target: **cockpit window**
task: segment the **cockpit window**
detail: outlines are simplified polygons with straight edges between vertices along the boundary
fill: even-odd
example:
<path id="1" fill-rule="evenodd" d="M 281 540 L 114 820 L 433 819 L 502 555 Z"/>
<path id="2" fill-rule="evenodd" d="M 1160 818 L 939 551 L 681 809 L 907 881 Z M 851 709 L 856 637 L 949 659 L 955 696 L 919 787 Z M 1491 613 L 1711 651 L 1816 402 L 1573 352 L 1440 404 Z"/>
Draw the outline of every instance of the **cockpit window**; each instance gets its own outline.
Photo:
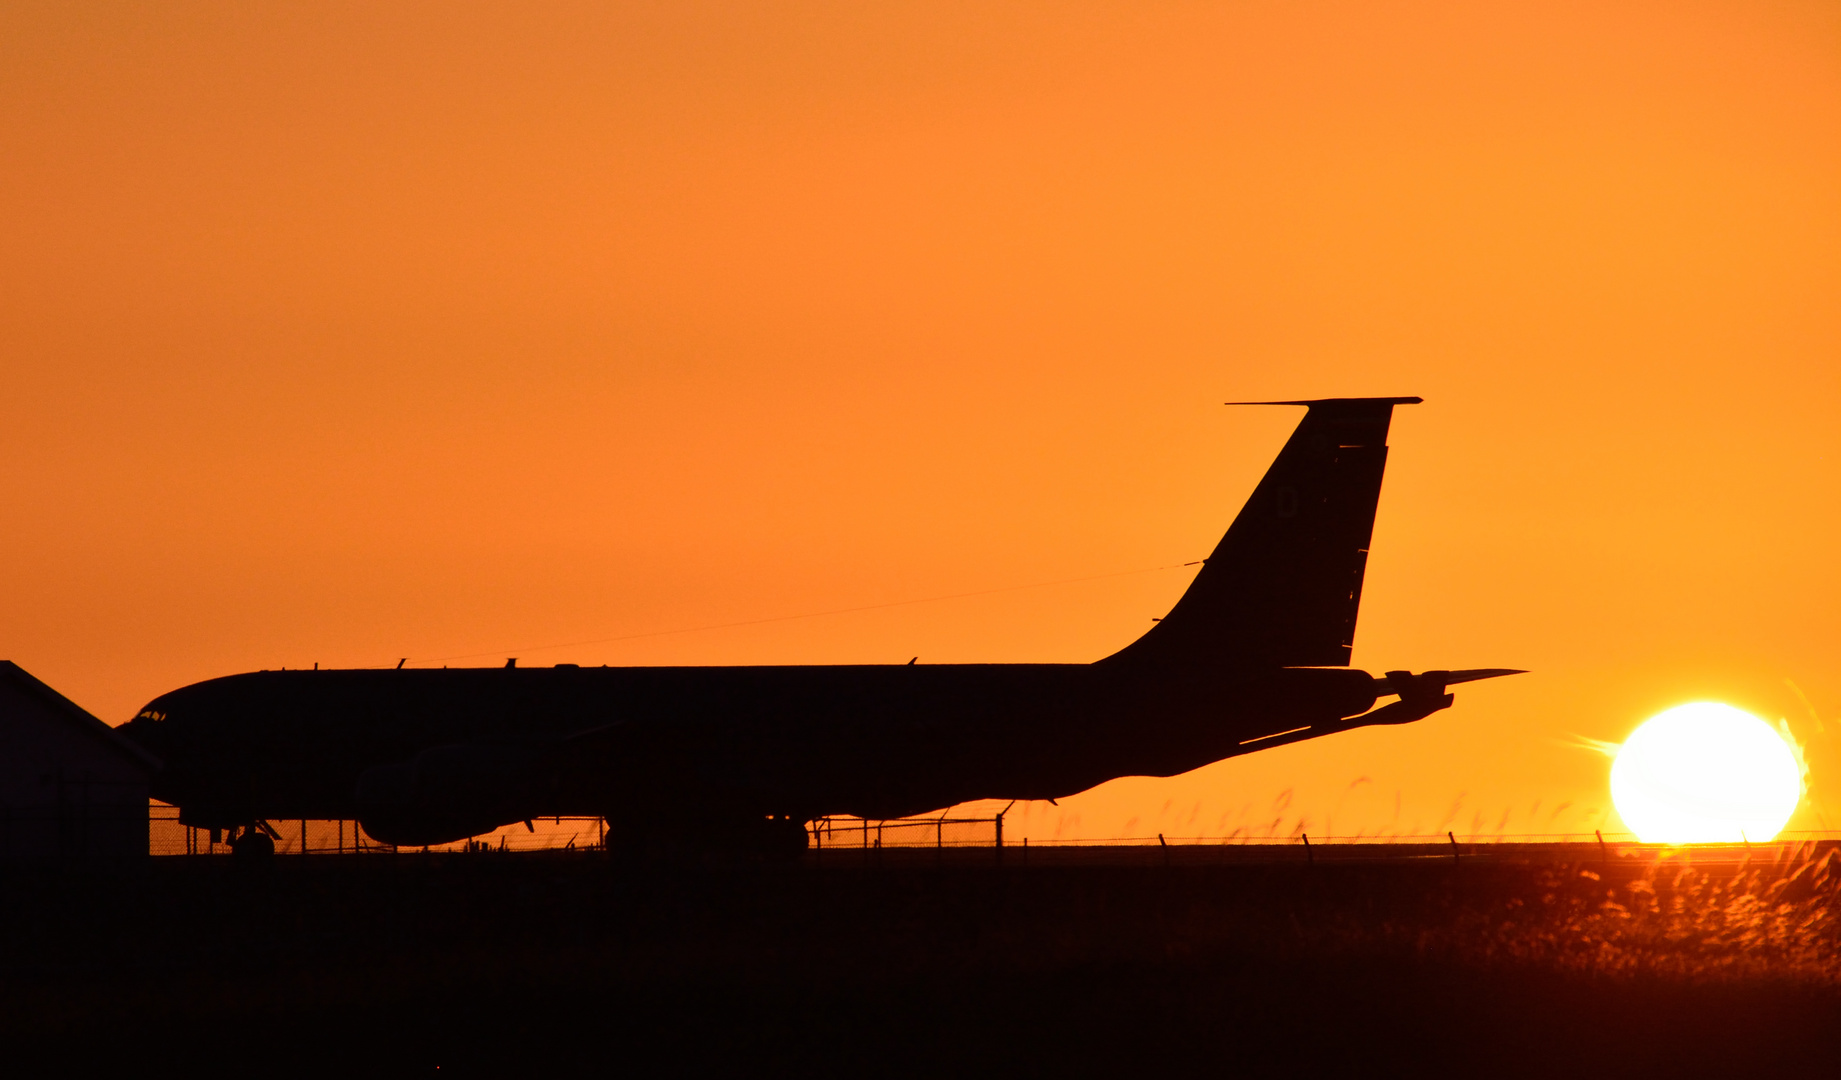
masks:
<path id="1" fill-rule="evenodd" d="M 138 714 L 136 718 L 156 722 L 163 721 L 167 718 L 164 713 L 151 709 L 145 709 Z"/>

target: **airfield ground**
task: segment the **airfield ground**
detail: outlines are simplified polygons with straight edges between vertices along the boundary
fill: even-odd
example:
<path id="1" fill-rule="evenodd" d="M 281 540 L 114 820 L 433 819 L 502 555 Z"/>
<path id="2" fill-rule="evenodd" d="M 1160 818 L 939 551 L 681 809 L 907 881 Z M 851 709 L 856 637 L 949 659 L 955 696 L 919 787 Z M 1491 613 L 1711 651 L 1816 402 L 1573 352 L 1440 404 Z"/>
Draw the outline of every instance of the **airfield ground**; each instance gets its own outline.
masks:
<path id="1" fill-rule="evenodd" d="M 70 1065 L 198 1062 L 266 1074 L 317 1074 L 358 1065 L 399 1074 L 657 1075 L 722 1067 L 744 1075 L 1666 1075 L 1841 1074 L 1841 858 L 1824 846 L 1685 852 L 1569 846 L 1392 849 L 1318 849 L 1123 848 L 967 850 L 830 851 L 795 863 L 625 867 L 592 852 L 280 857 L 256 869 L 219 857 L 157 858 L 133 872 L 0 870 L 0 1044 L 11 1059 Z"/>

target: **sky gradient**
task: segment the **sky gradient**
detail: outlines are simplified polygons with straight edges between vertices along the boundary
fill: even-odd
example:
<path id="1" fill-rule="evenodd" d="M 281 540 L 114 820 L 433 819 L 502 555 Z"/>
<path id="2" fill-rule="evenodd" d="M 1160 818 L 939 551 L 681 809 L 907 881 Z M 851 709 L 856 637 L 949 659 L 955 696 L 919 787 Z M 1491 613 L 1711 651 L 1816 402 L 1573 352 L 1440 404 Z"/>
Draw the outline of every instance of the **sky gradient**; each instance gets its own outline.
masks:
<path id="1" fill-rule="evenodd" d="M 1458 690 L 1458 707 L 1410 727 L 1363 730 L 1015 812 L 1010 835 L 1081 836 L 1612 829 L 1604 755 L 1585 749 L 1678 702 L 1713 698 L 1789 724 L 1805 745 L 1812 796 L 1791 827 L 1841 827 L 1841 239 L 1841 8 L 1831 3 L 1393 4 L 668 4 L 9 4 L 0 10 L 0 562 L 0 652 L 114 724 L 159 693 L 211 676 L 264 667 L 524 663 L 701 664 L 1094 660 L 1128 643 L 1173 603 L 1209 552 L 1299 416 L 1299 410 L 1224 408 L 1223 400 L 1417 393 L 1427 403 L 1398 410 L 1354 655 L 1367 669 L 1514 666 L 1534 674 Z M 873 610 L 688 633 L 669 631 L 884 604 Z"/>

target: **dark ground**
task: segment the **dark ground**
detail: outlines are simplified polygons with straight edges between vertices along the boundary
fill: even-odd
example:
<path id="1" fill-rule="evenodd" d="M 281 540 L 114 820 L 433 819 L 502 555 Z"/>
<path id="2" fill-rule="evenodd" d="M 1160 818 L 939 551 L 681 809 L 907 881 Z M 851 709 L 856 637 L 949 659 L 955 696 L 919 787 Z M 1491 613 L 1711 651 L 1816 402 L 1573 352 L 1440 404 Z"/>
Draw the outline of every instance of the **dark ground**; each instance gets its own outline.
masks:
<path id="1" fill-rule="evenodd" d="M 154 858 L 139 872 L 0 870 L 0 1045 L 9 1060 L 76 1073 L 106 1062 L 140 1073 L 183 1063 L 246 1074 L 307 1073 L 656 1075 L 717 1069 L 747 1075 L 1138 1075 L 1841 1076 L 1841 949 L 1828 913 L 1841 882 L 1841 862 L 1807 849 L 1739 865 L 1562 849 L 1364 861 L 1322 853 L 1313 864 L 1151 849 L 993 859 L 990 851 L 889 851 L 879 862 L 836 851 L 803 863 L 631 869 L 592 853 L 281 857 L 254 872 L 223 857 Z"/>

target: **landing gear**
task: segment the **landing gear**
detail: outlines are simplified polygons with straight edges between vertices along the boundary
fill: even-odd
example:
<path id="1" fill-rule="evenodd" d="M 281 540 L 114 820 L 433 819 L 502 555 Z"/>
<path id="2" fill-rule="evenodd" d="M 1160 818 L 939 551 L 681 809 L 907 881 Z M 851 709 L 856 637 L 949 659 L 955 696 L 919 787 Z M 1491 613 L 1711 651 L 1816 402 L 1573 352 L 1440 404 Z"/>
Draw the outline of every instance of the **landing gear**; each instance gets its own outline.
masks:
<path id="1" fill-rule="evenodd" d="M 607 820 L 605 847 L 610 856 L 645 861 L 680 861 L 688 855 L 692 860 L 714 857 L 720 861 L 736 859 L 781 862 L 796 860 L 807 848 L 809 839 L 804 822 L 790 815 L 736 814 L 640 822 L 611 815 Z"/>
<path id="2" fill-rule="evenodd" d="M 759 837 L 760 849 L 765 856 L 775 861 L 788 861 L 798 858 L 808 848 L 809 838 L 805 823 L 786 815 L 775 815 L 767 819 Z"/>
<path id="3" fill-rule="evenodd" d="M 267 862 L 274 854 L 274 842 L 268 833 L 259 827 L 251 826 L 234 833 L 229 841 L 233 858 L 241 863 L 258 864 Z"/>

